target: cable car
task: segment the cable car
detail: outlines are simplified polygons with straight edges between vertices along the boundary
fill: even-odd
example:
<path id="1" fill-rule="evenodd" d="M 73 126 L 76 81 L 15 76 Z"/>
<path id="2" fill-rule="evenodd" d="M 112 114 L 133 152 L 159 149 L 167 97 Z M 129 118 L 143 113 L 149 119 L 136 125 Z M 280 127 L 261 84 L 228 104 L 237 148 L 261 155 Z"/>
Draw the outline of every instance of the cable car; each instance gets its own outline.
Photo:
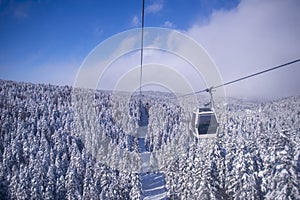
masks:
<path id="1" fill-rule="evenodd" d="M 206 106 L 210 105 L 210 107 L 199 108 L 193 111 L 192 116 L 192 120 L 191 122 L 192 130 L 197 138 L 212 138 L 216 137 L 218 130 L 219 123 L 214 111 L 213 106 L 212 87 L 206 90 L 209 92 L 210 96 L 210 102 L 206 104 Z"/>
<path id="2" fill-rule="evenodd" d="M 219 124 L 216 116 L 214 112 L 211 108 L 199 108 L 192 113 L 192 130 L 198 138 L 209 138 L 216 137 L 217 132 L 218 130 L 218 126 Z"/>

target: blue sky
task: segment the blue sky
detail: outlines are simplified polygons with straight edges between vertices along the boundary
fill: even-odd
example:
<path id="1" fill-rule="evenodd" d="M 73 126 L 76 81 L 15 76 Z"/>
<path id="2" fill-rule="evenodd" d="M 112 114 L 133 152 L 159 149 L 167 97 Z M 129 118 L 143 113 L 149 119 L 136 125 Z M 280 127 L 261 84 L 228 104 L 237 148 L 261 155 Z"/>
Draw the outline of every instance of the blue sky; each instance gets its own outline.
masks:
<path id="1" fill-rule="evenodd" d="M 85 58 L 93 48 L 106 39 L 118 33 L 141 26 L 141 0 L 74 0 L 54 1 L 50 0 L 30 1 L 20 1 L 0 0 L 0 78 L 4 79 L 39 83 L 66 84 L 72 85 L 78 69 Z M 230 80 L 243 74 L 248 74 L 261 69 L 256 67 L 267 67 L 297 58 L 299 51 L 299 24 L 299 1 L 241 0 L 146 0 L 146 7 L 145 26 L 152 27 L 162 27 L 174 29 L 184 32 L 193 38 L 203 46 L 218 66 L 224 81 Z M 295 87 L 291 92 L 284 95 L 299 95 L 299 87 Z M 273 52 L 278 47 L 289 48 L 288 53 L 282 50 Z M 241 68 L 245 61 L 249 61 L 246 70 Z M 280 74 L 277 79 L 271 77 L 268 81 L 278 82 Z M 254 54 L 258 49 L 263 49 L 265 53 Z M 262 47 L 257 48 L 252 45 L 261 43 Z M 246 58 L 237 60 L 236 56 Z M 285 30 L 280 30 L 281 23 Z M 242 90 L 235 87 L 235 91 Z M 247 93 L 238 95 L 243 97 Z M 259 59 L 253 59 L 256 55 Z M 292 85 L 299 83 L 294 81 Z M 245 50 L 242 55 L 241 49 Z"/>
<path id="2" fill-rule="evenodd" d="M 140 22 L 141 0 L 129 0 L 131 1 L 118 0 L 72 1 L 4 1 L 0 2 L 0 29 L 1 37 L 0 41 L 1 67 L 8 66 L 23 65 L 25 60 L 26 67 L 33 67 L 37 64 L 45 64 L 52 61 L 58 62 L 58 60 L 65 61 L 69 59 L 83 59 L 88 53 L 93 48 L 102 41 L 115 34 L 130 29 L 140 27 L 140 23 L 134 23 L 134 17 L 137 16 Z M 177 28 L 185 30 L 194 22 L 195 18 L 206 18 L 215 9 L 229 9 L 237 5 L 235 1 L 225 4 L 224 1 L 202 1 L 193 0 L 188 3 L 182 0 L 156 1 L 146 0 L 146 26 L 163 27 L 168 25 Z"/>
<path id="3" fill-rule="evenodd" d="M 36 82 L 43 81 L 43 69 L 55 64 L 60 65 L 69 64 L 78 66 L 93 48 L 102 41 L 117 33 L 131 29 L 140 27 L 141 4 L 141 0 L 132 0 L 128 1 L 120 0 L 91 0 L 85 1 L 81 0 L 47 1 L 12 1 L 0 0 L 0 66 L 1 73 L 0 78 L 7 79 L 30 81 Z M 146 0 L 146 26 L 178 28 L 184 30 L 194 23 L 195 18 L 207 18 L 213 9 L 229 9 L 236 6 L 237 2 L 233 1 L 225 4 L 224 1 L 201 1 L 193 0 L 188 3 L 183 0 L 156 1 Z M 38 71 L 41 76 L 37 79 Z M 55 84 L 57 82 L 47 79 Z M 62 79 L 59 83 L 65 83 Z"/>

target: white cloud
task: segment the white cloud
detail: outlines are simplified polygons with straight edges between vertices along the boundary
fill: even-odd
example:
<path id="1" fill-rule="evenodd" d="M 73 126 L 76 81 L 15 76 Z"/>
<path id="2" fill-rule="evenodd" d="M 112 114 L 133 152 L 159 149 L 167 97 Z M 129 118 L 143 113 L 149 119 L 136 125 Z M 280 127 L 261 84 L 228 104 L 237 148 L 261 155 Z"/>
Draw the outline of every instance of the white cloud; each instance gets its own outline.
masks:
<path id="1" fill-rule="evenodd" d="M 158 12 L 162 10 L 163 8 L 163 1 L 161 0 L 157 1 L 155 1 L 155 2 L 147 6 L 146 5 L 145 12 L 148 13 L 153 13 L 153 14 Z"/>
<path id="2" fill-rule="evenodd" d="M 246 75 L 295 59 L 299 58 L 300 54 L 300 45 L 299 41 L 300 29 L 300 1 L 294 0 L 281 1 L 279 0 L 242 0 L 236 9 L 228 11 L 223 10 L 214 12 L 206 25 L 194 24 L 186 33 L 191 36 L 203 45 L 219 68 L 224 81 L 228 81 Z M 282 69 L 250 79 L 244 81 L 237 84 L 226 87 L 229 96 L 234 96 L 255 98 L 257 97 L 270 99 L 280 97 L 300 94 L 300 80 L 298 76 L 300 73 L 300 64 L 296 64 L 286 69 Z"/>
<path id="3" fill-rule="evenodd" d="M 140 46 L 139 39 L 140 31 L 131 31 L 123 32 L 122 35 L 116 35 L 101 43 L 87 56 L 77 73 L 76 80 L 75 78 L 74 86 L 84 88 L 89 88 L 96 89 L 99 83 L 101 89 L 112 89 L 111 84 L 112 80 L 120 74 L 120 69 L 125 67 L 127 70 L 128 63 L 124 64 L 124 63 L 120 64 L 120 68 L 115 71 L 109 71 L 111 65 L 122 56 L 127 57 L 129 52 L 133 49 L 138 49 Z M 106 75 L 108 72 L 108 77 L 109 78 L 105 79 Z M 100 82 L 102 78 L 104 81 Z"/>
<path id="4" fill-rule="evenodd" d="M 139 24 L 139 18 L 136 16 L 134 16 L 131 21 L 131 25 L 134 27 L 138 26 Z"/>
<path id="5" fill-rule="evenodd" d="M 172 22 L 168 21 L 165 21 L 163 26 L 167 28 L 175 28 L 175 26 Z"/>
<path id="6" fill-rule="evenodd" d="M 191 40 L 182 34 L 176 31 L 169 31 L 165 29 L 145 29 L 145 33 L 150 37 L 145 37 L 145 44 L 143 64 L 144 66 L 149 65 L 159 66 L 155 69 L 162 69 L 159 73 L 157 70 L 152 71 L 156 73 L 155 77 L 151 71 L 146 72 L 144 69 L 143 77 L 152 77 L 152 81 L 157 83 L 159 76 L 162 76 L 167 83 L 163 82 L 158 82 L 168 89 L 175 88 L 172 86 L 176 86 L 178 91 L 185 93 L 189 93 L 192 91 L 187 89 L 187 87 L 183 88 L 184 84 L 190 85 L 192 89 L 196 91 L 202 89 L 206 86 L 206 83 L 210 85 L 216 85 L 221 83 L 216 76 L 216 72 L 213 68 L 212 64 L 207 57 L 204 51 Z M 99 85 L 103 89 L 112 90 L 120 78 L 129 72 L 135 67 L 140 67 L 140 52 L 139 48 L 127 48 L 130 49 L 135 49 L 135 52 L 124 55 L 116 60 L 110 65 L 102 76 Z M 138 83 L 139 73 L 133 73 L 130 79 L 132 83 Z M 125 43 L 134 44 L 133 40 L 125 39 Z M 138 38 L 140 32 L 137 31 L 134 38 Z M 163 66 L 168 68 L 169 72 L 163 70 Z M 181 79 L 176 76 L 176 74 L 180 75 Z M 202 74 L 207 76 L 202 79 Z M 121 44 L 119 49 L 125 49 L 123 48 Z M 139 44 L 138 39 L 135 44 Z M 122 87 L 127 87 L 127 85 L 122 85 Z M 120 51 L 116 51 L 120 55 Z M 178 83 L 181 80 L 183 83 Z M 124 45 L 124 46 L 128 47 L 128 45 Z M 88 76 L 90 81 L 90 76 Z"/>
<path id="7" fill-rule="evenodd" d="M 210 17 L 208 22 L 204 25 L 200 22 L 193 25 L 186 33 L 196 40 L 206 49 L 208 53 L 219 68 L 222 77 L 224 81 L 229 81 L 285 62 L 294 59 L 298 58 L 300 50 L 299 40 L 300 30 L 299 22 L 300 18 L 298 11 L 300 7 L 297 1 L 242 0 L 236 9 L 228 11 L 215 11 Z M 299 81 L 300 65 L 298 64 L 287 69 L 282 69 L 249 79 L 227 87 L 226 88 L 228 96 L 251 98 L 270 99 L 292 95 L 300 95 Z M 192 67 L 182 59 L 164 52 L 159 52 L 154 49 L 151 50 L 147 49 L 144 52 L 144 63 L 158 63 L 162 65 L 169 66 L 173 68 L 186 78 L 192 85 L 197 85 L 202 90 L 205 85 L 205 77 L 202 79 L 191 70 Z M 139 66 L 140 56 L 139 51 L 124 56 L 113 63 L 104 75 L 101 85 L 105 88 L 110 89 L 122 75 L 134 67 Z M 132 47 L 139 44 L 139 33 L 137 37 L 130 37 L 118 44 L 118 50 L 114 54 L 119 54 L 126 49 L 133 49 Z M 164 37 L 157 33 L 159 37 L 153 38 L 153 43 L 148 44 L 149 46 L 166 42 Z M 198 56 L 199 54 L 190 50 L 188 46 L 184 46 L 184 52 Z M 87 76 L 89 80 L 92 76 Z"/>

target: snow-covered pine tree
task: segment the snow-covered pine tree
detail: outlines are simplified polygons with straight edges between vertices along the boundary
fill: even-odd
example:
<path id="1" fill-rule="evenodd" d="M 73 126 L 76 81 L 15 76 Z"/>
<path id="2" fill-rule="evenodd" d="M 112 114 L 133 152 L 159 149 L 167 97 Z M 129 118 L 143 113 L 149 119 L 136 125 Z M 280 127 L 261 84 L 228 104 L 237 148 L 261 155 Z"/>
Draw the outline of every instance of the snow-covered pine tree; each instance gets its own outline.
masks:
<path id="1" fill-rule="evenodd" d="M 130 199 L 135 200 L 139 200 L 143 199 L 143 194 L 141 184 L 140 178 L 139 174 L 134 173 L 134 174 L 131 175 L 132 179 L 131 177 L 132 182 L 132 186 L 129 196 L 130 194 Z"/>

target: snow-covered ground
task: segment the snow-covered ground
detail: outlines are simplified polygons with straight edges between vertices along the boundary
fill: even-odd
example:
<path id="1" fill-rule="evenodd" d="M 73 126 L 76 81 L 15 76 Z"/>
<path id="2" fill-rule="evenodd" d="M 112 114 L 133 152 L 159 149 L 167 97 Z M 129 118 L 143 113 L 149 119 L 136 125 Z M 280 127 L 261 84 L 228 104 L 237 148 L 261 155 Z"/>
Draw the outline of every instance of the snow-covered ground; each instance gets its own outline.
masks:
<path id="1" fill-rule="evenodd" d="M 146 93 L 142 101 L 150 103 L 147 131 L 139 134 L 139 118 L 138 99 L 132 98 L 129 103 L 122 97 L 112 98 L 112 93 L 108 91 L 91 91 L 79 90 L 83 93 L 88 93 L 93 100 L 92 103 L 78 93 L 74 93 L 73 88 L 41 84 L 20 83 L 0 80 L 0 199 L 148 199 L 158 199 L 166 197 L 170 199 L 300 199 L 299 187 L 300 183 L 300 97 L 296 96 L 270 102 L 247 102 L 235 99 L 228 99 L 226 103 L 216 101 L 216 109 L 220 125 L 217 139 L 197 139 L 188 130 L 187 110 L 175 101 L 169 101 L 164 97 L 169 94 L 152 92 Z M 138 135 L 144 139 L 138 139 Z"/>
<path id="2" fill-rule="evenodd" d="M 166 199 L 166 195 L 165 180 L 163 173 L 157 172 L 155 173 L 148 173 L 141 174 L 141 178 L 142 186 L 143 191 L 144 199 Z"/>

